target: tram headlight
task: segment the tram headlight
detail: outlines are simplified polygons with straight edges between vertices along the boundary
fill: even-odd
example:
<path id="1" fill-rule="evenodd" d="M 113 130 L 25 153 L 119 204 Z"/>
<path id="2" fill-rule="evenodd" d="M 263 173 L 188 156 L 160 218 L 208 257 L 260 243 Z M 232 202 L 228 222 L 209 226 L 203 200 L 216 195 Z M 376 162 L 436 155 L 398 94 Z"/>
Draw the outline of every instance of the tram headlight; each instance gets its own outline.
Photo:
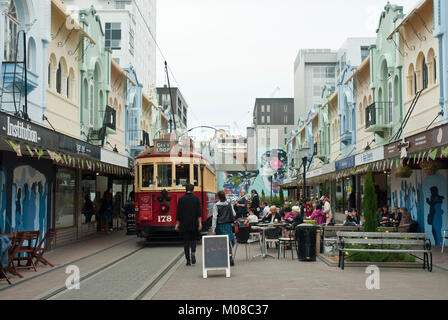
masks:
<path id="1" fill-rule="evenodd" d="M 162 205 L 161 203 L 160 209 L 161 213 L 165 214 L 169 212 L 170 208 L 171 207 L 167 204 L 163 203 Z"/>

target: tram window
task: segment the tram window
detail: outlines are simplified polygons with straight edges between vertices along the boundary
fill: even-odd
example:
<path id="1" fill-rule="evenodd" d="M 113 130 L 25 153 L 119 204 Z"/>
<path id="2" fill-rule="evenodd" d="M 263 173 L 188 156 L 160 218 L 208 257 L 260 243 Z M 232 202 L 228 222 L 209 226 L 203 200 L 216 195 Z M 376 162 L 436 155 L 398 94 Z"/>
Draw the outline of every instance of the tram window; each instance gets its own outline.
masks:
<path id="1" fill-rule="evenodd" d="M 179 164 L 177 165 L 176 166 L 176 186 L 185 186 L 190 183 L 190 165 L 184 164 Z"/>
<path id="2" fill-rule="evenodd" d="M 194 177 L 194 186 L 199 186 L 199 182 L 198 178 L 199 174 L 199 167 L 198 165 L 194 165 L 194 171 L 193 169 Z"/>
<path id="3" fill-rule="evenodd" d="M 172 165 L 170 164 L 165 164 L 163 165 L 158 165 L 158 178 L 157 176 L 158 183 L 158 187 L 172 187 Z"/>
<path id="4" fill-rule="evenodd" d="M 142 168 L 142 187 L 153 187 L 154 185 L 154 165 L 143 165 Z"/>

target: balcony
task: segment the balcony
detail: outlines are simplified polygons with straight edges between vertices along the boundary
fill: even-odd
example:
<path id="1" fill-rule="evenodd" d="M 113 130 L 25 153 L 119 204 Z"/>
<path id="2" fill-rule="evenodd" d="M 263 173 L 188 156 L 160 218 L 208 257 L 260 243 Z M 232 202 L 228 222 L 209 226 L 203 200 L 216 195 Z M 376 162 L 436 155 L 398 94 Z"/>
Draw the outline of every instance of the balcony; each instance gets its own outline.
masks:
<path id="1" fill-rule="evenodd" d="M 317 158 L 323 162 L 328 164 L 330 152 L 330 145 L 324 141 L 317 145 L 317 151 L 316 158 Z"/>
<path id="2" fill-rule="evenodd" d="M 376 102 L 366 108 L 366 132 L 374 133 L 379 135 L 383 138 L 390 135 L 392 127 L 392 121 L 393 102 Z"/>
<path id="3" fill-rule="evenodd" d="M 9 90 L 14 84 L 19 88 L 24 88 L 25 80 L 25 71 L 23 67 L 23 64 L 15 62 L 11 62 L 3 61 L 2 66 L 2 86 L 4 82 L 4 87 L 5 91 L 9 91 Z M 27 75 L 27 89 L 29 94 L 38 87 L 38 76 L 34 73 L 28 70 Z M 25 90 L 23 89 L 21 93 L 23 95 L 25 94 Z"/>
<path id="4" fill-rule="evenodd" d="M 145 146 L 150 146 L 150 140 L 149 133 L 143 130 L 133 130 L 135 131 L 130 131 L 127 133 L 128 139 L 128 145 L 132 148 L 144 147 Z"/>
<path id="5" fill-rule="evenodd" d="M 106 106 L 105 113 L 104 122 L 104 126 L 108 129 L 109 129 L 115 133 L 116 129 L 116 110 L 109 106 Z"/>

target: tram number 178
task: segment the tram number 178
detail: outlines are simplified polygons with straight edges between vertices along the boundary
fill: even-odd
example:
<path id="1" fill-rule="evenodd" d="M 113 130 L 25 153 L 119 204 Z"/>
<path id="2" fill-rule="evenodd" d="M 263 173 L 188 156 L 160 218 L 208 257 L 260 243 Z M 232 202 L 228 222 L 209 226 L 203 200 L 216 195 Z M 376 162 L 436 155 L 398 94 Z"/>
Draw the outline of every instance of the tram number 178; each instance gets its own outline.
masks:
<path id="1" fill-rule="evenodd" d="M 170 216 L 158 216 L 158 222 L 161 223 L 171 223 L 172 221 L 172 217 Z"/>

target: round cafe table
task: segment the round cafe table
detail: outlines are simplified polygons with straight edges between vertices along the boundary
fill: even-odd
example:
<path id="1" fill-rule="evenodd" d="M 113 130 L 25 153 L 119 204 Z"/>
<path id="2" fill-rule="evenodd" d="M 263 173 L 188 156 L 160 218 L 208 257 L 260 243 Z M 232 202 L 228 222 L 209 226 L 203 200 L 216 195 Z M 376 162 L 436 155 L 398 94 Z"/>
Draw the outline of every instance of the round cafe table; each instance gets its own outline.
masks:
<path id="1" fill-rule="evenodd" d="M 261 257 L 265 260 L 268 256 L 275 259 L 275 257 L 267 253 L 266 236 L 266 230 L 272 230 L 278 228 L 276 227 L 281 227 L 287 225 L 285 224 L 277 223 L 275 224 L 259 224 L 255 226 L 252 227 L 252 229 L 257 230 L 261 230 L 262 232 L 262 247 L 263 249 L 261 253 L 253 257 L 254 258 Z"/>

